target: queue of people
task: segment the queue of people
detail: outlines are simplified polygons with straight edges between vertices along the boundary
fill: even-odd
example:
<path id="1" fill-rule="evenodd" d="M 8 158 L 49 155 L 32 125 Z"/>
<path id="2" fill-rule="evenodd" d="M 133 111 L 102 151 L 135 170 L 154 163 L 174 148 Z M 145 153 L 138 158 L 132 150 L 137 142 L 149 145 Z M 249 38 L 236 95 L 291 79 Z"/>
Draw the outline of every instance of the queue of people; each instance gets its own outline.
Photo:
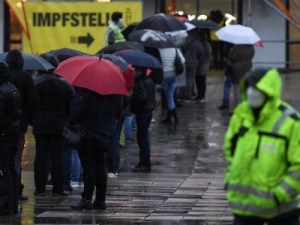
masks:
<path id="1" fill-rule="evenodd" d="M 152 77 L 160 73 L 154 70 L 149 72 L 147 67 L 131 64 L 134 85 L 128 89 L 129 97 L 118 94 L 100 94 L 90 89 L 71 85 L 53 72 L 60 63 L 55 56 L 43 55 L 45 59 L 53 65 L 54 69 L 38 72 L 34 79 L 22 69 L 24 60 L 20 51 L 14 49 L 8 53 L 5 62 L 0 62 L 0 118 L 1 124 L 0 149 L 0 200 L 2 204 L 0 216 L 18 213 L 18 202 L 27 199 L 23 194 L 23 186 L 21 182 L 21 161 L 27 127 L 32 125 L 36 150 L 34 165 L 35 196 L 46 196 L 46 188 L 49 172 L 51 176 L 52 196 L 68 196 L 72 191 L 72 180 L 78 183 L 82 172 L 83 188 L 80 201 L 70 208 L 74 210 L 105 210 L 108 172 L 117 177 L 120 166 L 120 151 L 119 147 L 120 135 L 124 124 L 127 138 L 134 141 L 131 130 L 131 118 L 135 118 L 136 128 L 136 140 L 139 150 L 139 160 L 132 169 L 133 172 L 152 172 L 151 143 L 149 130 L 156 104 L 156 94 L 157 84 L 161 86 L 167 109 L 166 117 L 161 122 L 166 125 L 180 123 L 176 108 L 178 99 L 202 103 L 206 101 L 206 79 L 209 74 L 210 62 L 220 63 L 222 69 L 226 63 L 223 101 L 219 110 L 229 109 L 230 87 L 233 86 L 233 93 L 232 115 L 224 143 L 224 154 L 229 163 L 226 168 L 225 185 L 228 200 L 232 209 L 235 225 L 258 224 L 280 224 L 286 222 L 290 224 L 299 224 L 296 207 L 299 181 L 299 139 L 297 129 L 299 125 L 299 113 L 280 99 L 281 82 L 278 71 L 270 68 L 257 68 L 253 70 L 252 60 L 255 52 L 254 46 L 249 44 L 225 44 L 226 53 L 219 62 L 211 57 L 218 57 L 219 43 L 215 43 L 211 46 L 207 29 L 196 28 L 189 30 L 187 39 L 182 46 L 178 46 L 148 50 L 161 64 L 161 83 Z M 65 123 L 70 124 L 86 124 L 89 129 L 78 149 L 70 149 L 61 142 Z M 114 12 L 106 36 L 106 43 L 110 45 L 126 41 L 121 31 L 123 25 L 121 12 Z M 177 56 L 184 66 L 184 73 L 177 74 L 175 60 Z M 186 78 L 184 87 L 180 89 L 179 81 L 182 77 Z M 72 164 L 77 165 L 72 170 Z"/>

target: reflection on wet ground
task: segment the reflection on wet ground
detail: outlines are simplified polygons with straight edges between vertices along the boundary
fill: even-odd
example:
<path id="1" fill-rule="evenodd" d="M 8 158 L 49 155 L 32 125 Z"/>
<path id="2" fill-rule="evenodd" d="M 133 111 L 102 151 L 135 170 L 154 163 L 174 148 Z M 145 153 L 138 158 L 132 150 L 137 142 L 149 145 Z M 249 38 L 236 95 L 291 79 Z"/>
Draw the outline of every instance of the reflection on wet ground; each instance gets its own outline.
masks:
<path id="1" fill-rule="evenodd" d="M 71 196 L 65 197 L 52 197 L 49 186 L 49 194 L 45 197 L 33 197 L 34 186 L 33 179 L 34 140 L 29 129 L 26 139 L 26 148 L 23 159 L 23 182 L 25 186 L 25 195 L 29 195 L 29 201 L 21 204 L 22 211 L 18 215 L 0 218 L 0 224 L 94 224 L 109 225 L 122 224 L 171 225 L 175 224 L 182 225 L 231 225 L 232 218 L 223 189 L 224 160 L 222 154 L 222 143 L 229 119 L 228 111 L 219 111 L 217 107 L 222 97 L 222 89 L 223 75 L 212 70 L 208 80 L 207 103 L 182 103 L 183 106 L 178 108 L 178 112 L 180 120 L 178 125 L 164 125 L 159 122 L 163 116 L 160 105 L 155 112 L 156 123 L 151 124 L 152 161 L 153 167 L 151 173 L 135 173 L 130 170 L 137 163 L 138 155 L 138 149 L 135 142 L 121 149 L 122 163 L 120 174 L 118 178 L 109 178 L 108 182 L 107 205 L 107 211 L 85 211 L 79 212 L 70 210 L 70 205 L 79 201 L 81 188 L 75 188 Z M 300 100 L 295 98 L 300 76 L 293 74 L 285 77 L 285 89 L 283 97 L 299 110 Z"/>

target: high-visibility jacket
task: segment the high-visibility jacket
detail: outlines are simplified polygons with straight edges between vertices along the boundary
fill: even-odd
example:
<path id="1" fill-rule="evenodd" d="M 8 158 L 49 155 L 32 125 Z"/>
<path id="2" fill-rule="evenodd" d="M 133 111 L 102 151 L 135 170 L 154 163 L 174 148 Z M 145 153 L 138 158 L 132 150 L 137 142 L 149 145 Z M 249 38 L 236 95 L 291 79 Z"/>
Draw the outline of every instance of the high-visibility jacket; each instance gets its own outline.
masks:
<path id="1" fill-rule="evenodd" d="M 126 41 L 122 33 L 120 28 L 114 23 L 111 23 L 109 26 L 110 29 L 111 27 L 112 31 L 113 33 L 114 31 L 114 43 L 123 42 L 125 42 Z"/>
<path id="2" fill-rule="evenodd" d="M 235 214 L 245 216 L 255 216 L 263 218 L 272 218 L 286 212 L 299 208 L 300 202 L 299 194 L 300 192 L 300 128 L 299 113 L 294 110 L 290 105 L 280 99 L 281 85 L 281 79 L 279 73 L 274 69 L 265 70 L 261 69 L 260 71 L 253 73 L 249 73 L 241 80 L 242 101 L 235 109 L 230 121 L 229 127 L 226 133 L 224 143 L 224 151 L 225 157 L 228 162 L 224 179 L 227 197 L 232 211 Z M 257 119 L 255 119 L 253 112 L 246 100 L 246 88 L 249 83 L 268 95 L 268 99 L 261 110 Z"/>

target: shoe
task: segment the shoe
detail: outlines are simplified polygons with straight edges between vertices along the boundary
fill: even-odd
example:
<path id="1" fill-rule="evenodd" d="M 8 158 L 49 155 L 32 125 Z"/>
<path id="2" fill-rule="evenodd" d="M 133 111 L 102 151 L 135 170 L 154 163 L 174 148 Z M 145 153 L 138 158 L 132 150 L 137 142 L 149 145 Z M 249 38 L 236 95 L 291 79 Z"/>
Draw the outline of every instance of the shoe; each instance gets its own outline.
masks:
<path id="1" fill-rule="evenodd" d="M 116 178 L 120 175 L 116 172 L 108 172 L 107 176 L 110 178 Z"/>
<path id="2" fill-rule="evenodd" d="M 35 195 L 33 196 L 46 196 L 46 193 L 44 192 L 39 192 L 35 191 L 33 194 Z"/>
<path id="3" fill-rule="evenodd" d="M 106 205 L 105 202 L 100 202 L 94 201 L 93 204 L 94 209 L 99 210 L 105 210 L 106 209 Z"/>
<path id="4" fill-rule="evenodd" d="M 28 199 L 28 196 L 20 195 L 19 197 L 19 201 L 28 201 L 29 197 Z"/>
<path id="5" fill-rule="evenodd" d="M 82 209 L 88 210 L 92 210 L 94 209 L 94 205 L 92 204 L 92 200 L 90 199 L 83 198 L 77 205 L 73 205 L 72 204 L 71 209 L 76 210 L 84 210 Z"/>
<path id="6" fill-rule="evenodd" d="M 72 181 L 71 183 L 71 187 L 74 188 L 80 187 L 79 186 L 79 182 Z"/>
<path id="7" fill-rule="evenodd" d="M 52 196 L 56 197 L 65 196 L 69 196 L 70 194 L 70 192 L 66 190 L 65 190 L 61 192 L 54 192 L 53 191 Z"/>
<path id="8" fill-rule="evenodd" d="M 142 165 L 137 165 L 137 167 L 136 165 L 134 169 L 133 167 L 133 171 L 136 172 L 150 172 L 151 171 L 151 167 L 141 166 Z"/>
<path id="9" fill-rule="evenodd" d="M 219 105 L 218 108 L 219 110 L 228 109 L 230 107 L 227 105 L 223 105 L 223 103 L 220 107 Z"/>
<path id="10" fill-rule="evenodd" d="M 207 101 L 206 98 L 202 98 L 198 100 L 199 103 L 203 103 Z"/>

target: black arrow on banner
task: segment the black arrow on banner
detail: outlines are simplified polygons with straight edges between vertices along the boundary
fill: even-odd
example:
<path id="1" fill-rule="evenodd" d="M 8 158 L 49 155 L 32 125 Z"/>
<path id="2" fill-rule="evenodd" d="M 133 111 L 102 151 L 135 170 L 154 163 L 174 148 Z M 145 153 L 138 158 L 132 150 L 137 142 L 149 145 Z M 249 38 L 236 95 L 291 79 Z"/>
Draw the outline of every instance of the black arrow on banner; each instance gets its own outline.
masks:
<path id="1" fill-rule="evenodd" d="M 94 40 L 94 39 L 89 32 L 88 34 L 87 32 L 87 36 L 79 36 L 78 39 L 78 43 L 82 44 L 86 44 L 88 48 Z"/>

